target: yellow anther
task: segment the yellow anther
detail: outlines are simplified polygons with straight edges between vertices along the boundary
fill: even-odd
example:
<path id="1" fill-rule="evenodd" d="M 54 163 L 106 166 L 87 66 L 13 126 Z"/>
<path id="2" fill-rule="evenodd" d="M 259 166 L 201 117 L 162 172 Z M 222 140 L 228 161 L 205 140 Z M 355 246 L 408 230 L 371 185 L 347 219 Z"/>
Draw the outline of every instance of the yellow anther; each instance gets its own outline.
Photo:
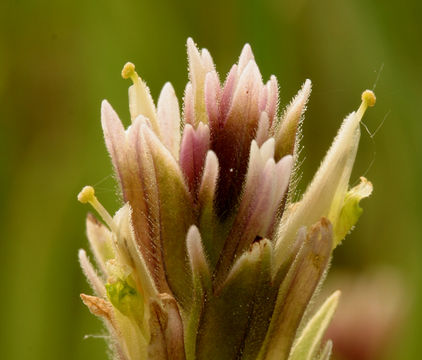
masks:
<path id="1" fill-rule="evenodd" d="M 85 186 L 80 192 L 78 195 L 78 201 L 79 201 L 84 204 L 93 201 L 95 197 L 95 191 L 93 187 L 91 186 Z"/>
<path id="2" fill-rule="evenodd" d="M 94 208 L 113 232 L 116 232 L 117 229 L 114 221 L 111 215 L 107 211 L 101 203 L 100 203 L 95 195 L 95 189 L 91 186 L 85 186 L 78 195 L 78 199 L 82 204 L 88 203 Z"/>
<path id="3" fill-rule="evenodd" d="M 366 90 L 362 93 L 361 98 L 362 102 L 356 114 L 356 118 L 359 122 L 361 120 L 367 108 L 375 105 L 376 99 L 374 92 L 370 90 Z"/>
<path id="4" fill-rule="evenodd" d="M 124 66 L 122 70 L 121 74 L 124 79 L 128 79 L 131 78 L 134 83 L 137 81 L 138 77 L 138 75 L 135 70 L 135 66 L 133 63 L 129 62 L 127 62 Z"/>
<path id="5" fill-rule="evenodd" d="M 373 91 L 369 90 L 365 90 L 362 94 L 361 97 L 362 101 L 366 103 L 367 106 L 371 107 L 375 105 L 376 101 L 376 97 Z"/>

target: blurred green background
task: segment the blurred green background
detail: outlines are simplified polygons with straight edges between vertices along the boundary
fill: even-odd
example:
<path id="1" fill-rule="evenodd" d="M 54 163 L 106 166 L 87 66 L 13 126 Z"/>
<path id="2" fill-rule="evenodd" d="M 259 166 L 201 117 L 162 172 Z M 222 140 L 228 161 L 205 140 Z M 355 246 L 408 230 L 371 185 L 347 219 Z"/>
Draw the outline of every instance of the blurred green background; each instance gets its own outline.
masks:
<path id="1" fill-rule="evenodd" d="M 385 359 L 420 359 L 422 327 L 421 209 L 422 153 L 420 142 L 422 131 L 421 103 L 422 99 L 422 3 L 418 1 L 326 0 L 281 0 L 147 1 L 121 0 L 85 1 L 7 0 L 0 3 L 0 46 L 1 246 L 0 250 L 1 298 L 1 359 L 32 359 L 105 359 L 105 346 L 102 339 L 84 338 L 84 334 L 102 334 L 101 325 L 80 302 L 79 293 L 89 291 L 78 267 L 77 250 L 87 246 L 84 221 L 88 208 L 76 202 L 76 194 L 86 184 L 95 185 L 101 201 L 112 211 L 117 210 L 116 189 L 100 128 L 100 101 L 106 97 L 128 124 L 127 89 L 129 83 L 120 78 L 120 70 L 126 61 L 132 61 L 148 83 L 155 99 L 166 80 L 172 82 L 180 99 L 187 79 L 185 45 L 186 38 L 191 35 L 199 46 L 210 49 L 221 75 L 235 62 L 244 43 L 250 42 L 265 79 L 275 73 L 281 85 L 281 104 L 287 104 L 306 78 L 311 78 L 314 85 L 304 125 L 304 162 L 302 187 L 311 178 L 344 116 L 359 106 L 361 90 L 376 86 L 377 106 L 369 110 L 364 121 L 372 133 L 384 121 L 382 126 L 372 139 L 364 130 L 353 181 L 364 173 L 375 185 L 374 195 L 363 203 L 365 212 L 355 231 L 336 252 L 332 274 L 341 269 L 360 271 L 376 266 L 389 266 L 397 269 L 404 281 L 410 305 L 408 315 L 401 332 Z"/>

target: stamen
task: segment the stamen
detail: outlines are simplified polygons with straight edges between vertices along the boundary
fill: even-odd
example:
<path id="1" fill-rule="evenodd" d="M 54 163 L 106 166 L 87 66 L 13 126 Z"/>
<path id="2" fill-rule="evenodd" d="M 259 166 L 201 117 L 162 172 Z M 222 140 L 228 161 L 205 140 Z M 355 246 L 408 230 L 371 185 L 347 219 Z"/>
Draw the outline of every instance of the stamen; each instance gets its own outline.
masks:
<path id="1" fill-rule="evenodd" d="M 85 186 L 78 195 L 78 201 L 84 204 L 89 203 L 97 212 L 113 232 L 117 232 L 117 227 L 112 217 L 104 207 L 98 200 L 95 194 L 95 189 L 91 186 Z"/>
<path id="2" fill-rule="evenodd" d="M 376 101 L 376 97 L 373 91 L 369 90 L 365 90 L 362 94 L 361 96 L 362 102 L 357 112 L 357 118 L 360 120 L 368 107 L 372 107 L 375 105 Z"/>
<path id="3" fill-rule="evenodd" d="M 122 70 L 121 74 L 124 79 L 129 79 L 130 77 L 134 84 L 136 84 L 138 81 L 139 76 L 135 70 L 135 66 L 133 63 L 129 62 L 127 62 L 124 66 Z"/>
<path id="4" fill-rule="evenodd" d="M 85 186 L 80 192 L 78 195 L 78 201 L 79 201 L 84 204 L 92 201 L 95 197 L 95 191 L 93 187 L 91 186 Z"/>
<path id="5" fill-rule="evenodd" d="M 373 91 L 369 90 L 365 90 L 362 94 L 361 99 L 362 97 L 362 101 L 366 102 L 369 107 L 373 107 L 375 105 L 376 101 L 376 97 Z"/>

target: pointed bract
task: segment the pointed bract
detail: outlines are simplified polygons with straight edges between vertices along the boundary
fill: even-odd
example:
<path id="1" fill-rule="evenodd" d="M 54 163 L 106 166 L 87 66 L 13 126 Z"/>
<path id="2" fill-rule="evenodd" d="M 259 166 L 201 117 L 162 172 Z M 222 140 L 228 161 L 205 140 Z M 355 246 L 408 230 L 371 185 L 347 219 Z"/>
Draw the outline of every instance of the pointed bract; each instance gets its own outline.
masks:
<path id="1" fill-rule="evenodd" d="M 255 139 L 258 145 L 259 146 L 260 146 L 268 139 L 269 135 L 270 123 L 268 115 L 266 112 L 262 112 L 259 119 L 258 128 L 257 130 Z"/>
<path id="2" fill-rule="evenodd" d="M 206 155 L 210 145 L 210 133 L 208 125 L 200 123 L 195 130 L 190 124 L 186 124 L 184 130 L 180 148 L 180 159 L 179 163 L 184 175 L 190 191 L 192 194 L 196 195 L 201 178 Z"/>
<path id="3" fill-rule="evenodd" d="M 243 48 L 239 57 L 238 63 L 238 67 L 237 71 L 239 77 L 251 60 L 254 60 L 254 56 L 250 45 L 249 44 L 245 44 Z"/>
<path id="4" fill-rule="evenodd" d="M 278 89 L 278 85 L 277 78 L 273 75 L 272 75 L 267 83 L 265 87 L 266 87 L 268 95 L 267 96 L 267 101 L 266 105 L 265 110 L 268 115 L 269 119 L 269 125 L 271 126 L 277 115 L 278 102 L 279 100 L 278 93 L 279 95 Z"/>
<path id="5" fill-rule="evenodd" d="M 188 231 L 186 240 L 187 244 L 187 249 L 189 256 L 190 263 L 193 275 L 199 278 L 201 282 L 203 287 L 211 286 L 211 278 L 209 269 L 205 254 L 202 245 L 201 237 L 198 228 L 193 224 Z"/>
<path id="6" fill-rule="evenodd" d="M 187 42 L 189 69 L 189 76 L 193 91 L 194 97 L 194 113 L 193 126 L 196 127 L 201 122 L 208 124 L 208 118 L 205 109 L 204 89 L 206 74 L 214 69 L 214 65 L 211 57 L 208 51 L 204 50 L 201 55 L 196 46 L 190 37 Z"/>
<path id="7" fill-rule="evenodd" d="M 275 158 L 278 159 L 288 154 L 293 155 L 297 147 L 297 143 L 300 138 L 299 127 L 300 129 L 300 123 L 303 117 L 311 90 L 311 81 L 307 79 L 299 92 L 287 108 L 280 121 L 280 124 L 277 125 L 274 131 L 275 132 L 276 148 Z"/>
<path id="8" fill-rule="evenodd" d="M 210 125 L 211 128 L 219 126 L 220 114 L 220 108 L 219 110 L 220 103 L 221 91 L 220 82 L 216 71 L 212 71 L 206 74 L 204 89 L 205 104 L 207 112 Z"/>
<path id="9" fill-rule="evenodd" d="M 181 123 L 179 105 L 174 89 L 170 83 L 166 83 L 162 90 L 158 100 L 157 111 L 157 117 L 160 130 L 160 136 L 163 143 L 170 151 L 177 161 L 178 160 L 181 134 Z"/>

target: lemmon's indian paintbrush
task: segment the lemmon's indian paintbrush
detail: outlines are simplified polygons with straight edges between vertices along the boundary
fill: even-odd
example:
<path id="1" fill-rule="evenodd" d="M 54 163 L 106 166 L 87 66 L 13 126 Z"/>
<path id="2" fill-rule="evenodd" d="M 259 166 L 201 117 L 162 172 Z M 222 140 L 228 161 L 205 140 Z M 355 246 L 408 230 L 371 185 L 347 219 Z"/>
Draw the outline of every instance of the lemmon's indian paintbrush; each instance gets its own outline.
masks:
<path id="1" fill-rule="evenodd" d="M 375 104 L 375 95 L 370 91 L 364 91 L 360 108 L 347 116 L 314 178 L 299 201 L 294 201 L 301 122 L 311 90 L 311 82 L 307 79 L 298 94 L 279 116 L 278 82 L 273 75 L 265 84 L 248 44 L 222 84 L 208 50 L 199 51 L 192 40 L 188 38 L 189 80 L 185 90 L 182 115 L 172 86 L 168 83 L 163 87 L 156 106 L 144 81 L 139 77 L 132 63 L 124 65 L 122 76 L 134 82 L 129 89 L 130 126 L 125 130 L 116 113 L 107 101 L 102 102 L 101 117 L 106 144 L 121 188 L 123 205 L 113 217 L 99 203 L 91 186 L 84 187 L 78 197 L 81 202 L 91 204 L 102 219 L 103 223 L 90 214 L 87 219 L 87 233 L 98 270 L 94 269 L 83 249 L 79 254 L 81 266 L 96 296 L 80 295 L 91 312 L 102 318 L 108 330 L 113 359 L 130 360 L 158 359 L 281 360 L 324 360 L 330 357 L 331 343 L 321 343 L 323 334 L 334 312 L 340 295 L 337 291 L 312 315 L 306 311 L 312 297 L 325 274 L 333 250 L 355 224 L 362 211 L 359 200 L 370 195 L 373 186 L 365 179 L 351 190 L 348 185 L 360 138 L 360 121 L 367 107 Z"/>

